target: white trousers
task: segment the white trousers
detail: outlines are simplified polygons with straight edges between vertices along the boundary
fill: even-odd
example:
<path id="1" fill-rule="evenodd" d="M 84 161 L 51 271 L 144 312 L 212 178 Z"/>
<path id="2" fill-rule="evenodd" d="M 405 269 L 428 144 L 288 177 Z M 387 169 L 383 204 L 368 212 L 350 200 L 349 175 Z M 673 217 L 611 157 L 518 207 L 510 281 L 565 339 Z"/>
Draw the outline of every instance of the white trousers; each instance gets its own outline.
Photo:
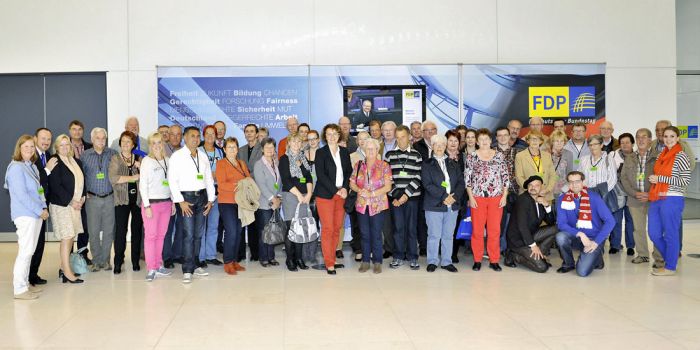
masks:
<path id="1" fill-rule="evenodd" d="M 30 267 L 31 259 L 34 253 L 42 224 L 42 218 L 34 218 L 26 216 L 15 218 L 14 223 L 17 228 L 18 243 L 19 247 L 17 257 L 15 261 L 13 272 L 13 278 L 14 294 L 17 295 L 28 291 L 28 276 Z"/>

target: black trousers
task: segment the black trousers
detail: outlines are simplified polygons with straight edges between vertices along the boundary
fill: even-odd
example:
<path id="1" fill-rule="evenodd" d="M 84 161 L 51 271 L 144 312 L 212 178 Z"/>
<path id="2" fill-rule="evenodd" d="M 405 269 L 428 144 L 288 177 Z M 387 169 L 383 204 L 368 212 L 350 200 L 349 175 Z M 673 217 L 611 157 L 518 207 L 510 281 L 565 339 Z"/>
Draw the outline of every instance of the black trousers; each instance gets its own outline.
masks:
<path id="1" fill-rule="evenodd" d="M 132 266 L 138 266 L 139 264 L 143 235 L 143 223 L 141 213 L 139 206 L 134 203 L 132 204 L 115 206 L 115 224 L 116 228 L 115 232 L 114 249 L 115 250 L 114 261 L 114 265 L 123 265 L 125 256 L 127 229 L 128 228 L 129 216 L 131 216 L 131 258 Z"/>
<path id="2" fill-rule="evenodd" d="M 423 206 L 423 196 L 421 196 L 419 200 L 419 206 L 417 219 L 418 223 L 417 239 L 420 252 L 425 252 L 427 249 L 427 225 L 425 217 L 425 212 Z"/>
<path id="3" fill-rule="evenodd" d="M 47 222 L 45 219 L 42 224 L 36 247 L 33 255 L 31 259 L 30 268 L 28 278 L 29 283 L 35 282 L 39 276 L 38 277 L 38 272 L 43 256 L 45 244 L 45 238 L 47 226 Z"/>
<path id="4" fill-rule="evenodd" d="M 536 260 L 530 256 L 531 252 L 530 247 L 524 246 L 526 247 L 513 248 L 509 248 L 506 254 L 507 259 L 512 259 L 516 264 L 520 264 L 531 270 L 542 274 L 548 270 L 548 266 L 545 260 Z M 558 232 L 556 225 L 542 226 L 537 230 L 533 238 L 543 254 L 547 255 L 555 240 Z"/>
<path id="5" fill-rule="evenodd" d="M 285 242 L 286 262 L 288 266 L 293 263 L 299 260 L 302 260 L 302 254 L 303 244 L 297 243 L 290 241 L 288 235 L 285 235 Z M 291 220 L 285 221 L 288 228 L 291 227 Z"/>
<path id="6" fill-rule="evenodd" d="M 351 225 L 351 240 L 350 245 L 352 250 L 354 254 L 362 253 L 361 234 L 359 224 L 358 215 L 356 211 L 354 211 L 349 214 Z M 317 221 L 318 223 L 318 218 Z"/>
<path id="7" fill-rule="evenodd" d="M 248 236 L 248 246 L 250 251 L 250 255 L 251 261 L 255 261 L 259 260 L 259 238 L 260 234 L 256 223 L 254 222 L 241 229 L 239 248 L 238 257 L 239 262 L 246 260 L 246 241 L 245 243 L 246 231 Z"/>

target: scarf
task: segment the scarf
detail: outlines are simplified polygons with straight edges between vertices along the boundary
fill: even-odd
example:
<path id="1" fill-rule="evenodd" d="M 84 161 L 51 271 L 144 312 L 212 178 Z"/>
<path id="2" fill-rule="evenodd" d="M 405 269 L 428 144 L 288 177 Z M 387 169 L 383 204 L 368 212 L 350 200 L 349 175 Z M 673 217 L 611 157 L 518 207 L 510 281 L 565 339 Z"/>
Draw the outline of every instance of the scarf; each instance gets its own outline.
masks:
<path id="1" fill-rule="evenodd" d="M 574 199 L 580 197 L 580 203 L 579 207 L 578 220 L 576 224 L 576 228 L 581 228 L 592 229 L 592 228 L 590 198 L 588 194 L 588 188 L 584 187 L 579 194 L 574 194 L 570 189 L 565 193 L 563 198 L 561 202 L 561 208 L 564 210 L 576 210 Z"/>
<path id="2" fill-rule="evenodd" d="M 655 175 L 669 177 L 672 175 L 672 171 L 676 156 L 682 149 L 682 148 L 679 142 L 670 149 L 666 146 L 658 157 L 653 170 Z M 666 196 L 669 186 L 667 183 L 657 182 L 656 184 L 652 184 L 649 193 L 649 201 L 655 201 L 661 199 Z"/>
<path id="3" fill-rule="evenodd" d="M 289 161 L 290 173 L 292 177 L 296 178 L 300 178 L 304 177 L 301 169 L 297 162 L 299 162 L 303 165 L 306 170 L 311 170 L 304 152 L 300 151 L 295 154 L 292 153 L 290 148 L 287 148 L 286 153 L 288 157 Z"/>
<path id="4" fill-rule="evenodd" d="M 274 155 L 271 164 L 264 155 L 261 159 L 263 163 L 268 170 L 275 178 L 275 184 L 279 184 L 280 175 L 279 172 L 278 167 L 275 156 Z"/>

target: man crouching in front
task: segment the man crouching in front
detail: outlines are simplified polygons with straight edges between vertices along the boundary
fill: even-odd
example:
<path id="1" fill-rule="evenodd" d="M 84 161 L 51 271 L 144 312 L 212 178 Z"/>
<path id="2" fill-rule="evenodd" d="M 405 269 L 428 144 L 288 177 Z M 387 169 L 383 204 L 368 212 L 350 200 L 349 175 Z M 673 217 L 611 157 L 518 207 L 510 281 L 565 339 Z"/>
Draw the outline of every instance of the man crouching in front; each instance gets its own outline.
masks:
<path id="1" fill-rule="evenodd" d="M 578 171 L 571 171 L 567 176 L 569 190 L 561 194 L 557 201 L 557 226 L 560 231 L 557 235 L 556 239 L 563 262 L 562 266 L 556 271 L 560 273 L 567 273 L 575 268 L 578 275 L 582 277 L 588 276 L 594 269 L 602 269 L 604 265 L 602 253 L 605 242 L 615 224 L 615 220 L 602 198 L 597 193 L 588 190 L 584 183 L 585 178 L 584 174 Z M 578 260 L 574 263 L 573 249 L 581 251 Z"/>

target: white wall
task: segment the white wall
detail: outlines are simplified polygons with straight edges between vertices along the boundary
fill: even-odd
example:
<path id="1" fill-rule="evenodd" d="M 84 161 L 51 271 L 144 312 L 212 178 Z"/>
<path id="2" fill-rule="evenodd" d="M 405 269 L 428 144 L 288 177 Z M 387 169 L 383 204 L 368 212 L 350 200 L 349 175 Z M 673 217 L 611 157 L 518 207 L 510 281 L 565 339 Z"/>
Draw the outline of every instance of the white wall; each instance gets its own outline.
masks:
<path id="1" fill-rule="evenodd" d="M 128 114 L 140 116 L 143 130 L 155 129 L 157 120 L 156 65 L 225 65 L 457 63 L 607 63 L 606 94 L 607 114 L 618 131 L 633 130 L 643 125 L 651 126 L 659 118 L 676 119 L 676 70 L 675 0 L 545 0 L 452 0 L 429 2 L 417 0 L 357 0 L 352 2 L 332 0 L 261 0 L 250 2 L 220 0 L 78 1 L 2 0 L 0 15 L 0 73 L 94 71 L 107 71 L 109 130 L 121 130 Z"/>

